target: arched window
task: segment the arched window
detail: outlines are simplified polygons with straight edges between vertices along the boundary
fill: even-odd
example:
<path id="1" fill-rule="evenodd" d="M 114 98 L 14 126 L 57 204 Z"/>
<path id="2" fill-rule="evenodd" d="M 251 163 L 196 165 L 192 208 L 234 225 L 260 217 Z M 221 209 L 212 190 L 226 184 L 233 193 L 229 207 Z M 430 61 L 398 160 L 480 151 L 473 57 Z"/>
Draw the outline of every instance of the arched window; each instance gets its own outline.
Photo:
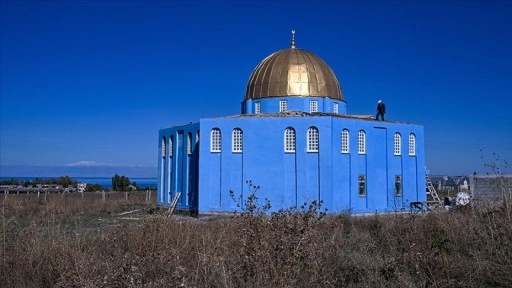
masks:
<path id="1" fill-rule="evenodd" d="M 349 133 L 348 129 L 343 129 L 341 133 L 341 153 L 349 153 Z"/>
<path id="2" fill-rule="evenodd" d="M 394 136 L 394 146 L 393 144 L 394 150 L 394 155 L 401 155 L 401 135 L 399 133 L 395 133 Z"/>
<path id="3" fill-rule="evenodd" d="M 413 156 L 416 155 L 416 143 L 415 139 L 416 139 L 415 135 L 412 133 L 410 133 L 409 136 L 408 142 L 409 150 L 409 155 Z"/>
<path id="4" fill-rule="evenodd" d="M 307 152 L 318 152 L 319 150 L 319 132 L 317 128 L 315 127 L 311 127 L 309 128 L 308 129 L 307 148 Z"/>
<path id="5" fill-rule="evenodd" d="M 161 156 L 163 159 L 166 155 L 166 138 L 165 135 L 162 139 L 161 148 Z"/>
<path id="6" fill-rule="evenodd" d="M 192 134 L 189 132 L 187 136 L 187 154 L 190 155 L 192 154 Z"/>
<path id="7" fill-rule="evenodd" d="M 243 142 L 243 133 L 241 129 L 239 128 L 234 128 L 232 132 L 232 152 L 234 152 L 238 153 L 242 152 Z"/>
<path id="8" fill-rule="evenodd" d="M 296 150 L 296 136 L 295 131 L 293 128 L 289 127 L 285 129 L 284 142 L 284 150 L 285 152 L 294 153 Z"/>
<path id="9" fill-rule="evenodd" d="M 360 130 L 358 132 L 358 153 L 361 154 L 365 154 L 366 152 L 366 136 L 365 132 L 366 131 Z"/>
<path id="10" fill-rule="evenodd" d="M 173 139 L 172 135 L 169 139 L 169 157 L 172 157 L 173 155 Z"/>
<path id="11" fill-rule="evenodd" d="M 212 152 L 221 152 L 221 133 L 220 129 L 217 128 L 213 128 L 211 131 L 210 150 Z"/>

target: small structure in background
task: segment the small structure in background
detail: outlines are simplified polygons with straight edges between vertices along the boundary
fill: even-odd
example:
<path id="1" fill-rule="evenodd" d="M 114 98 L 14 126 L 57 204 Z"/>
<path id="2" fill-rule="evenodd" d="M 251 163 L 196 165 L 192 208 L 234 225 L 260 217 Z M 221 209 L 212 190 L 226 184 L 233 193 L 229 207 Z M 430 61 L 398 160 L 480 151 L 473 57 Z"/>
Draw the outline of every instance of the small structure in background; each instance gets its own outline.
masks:
<path id="1" fill-rule="evenodd" d="M 471 194 L 471 201 L 475 207 L 490 207 L 495 206 L 501 203 L 505 200 L 512 200 L 512 175 L 479 175 L 475 174 L 469 177 L 469 182 Z"/>

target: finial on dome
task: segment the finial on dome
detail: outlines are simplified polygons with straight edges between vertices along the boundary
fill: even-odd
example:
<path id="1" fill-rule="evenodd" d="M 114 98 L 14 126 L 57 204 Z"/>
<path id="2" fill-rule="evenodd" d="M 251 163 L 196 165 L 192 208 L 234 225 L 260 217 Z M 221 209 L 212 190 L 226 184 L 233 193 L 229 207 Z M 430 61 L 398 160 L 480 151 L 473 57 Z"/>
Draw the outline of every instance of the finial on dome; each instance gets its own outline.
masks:
<path id="1" fill-rule="evenodd" d="M 295 30 L 290 31 L 292 32 L 291 48 L 295 49 Z"/>

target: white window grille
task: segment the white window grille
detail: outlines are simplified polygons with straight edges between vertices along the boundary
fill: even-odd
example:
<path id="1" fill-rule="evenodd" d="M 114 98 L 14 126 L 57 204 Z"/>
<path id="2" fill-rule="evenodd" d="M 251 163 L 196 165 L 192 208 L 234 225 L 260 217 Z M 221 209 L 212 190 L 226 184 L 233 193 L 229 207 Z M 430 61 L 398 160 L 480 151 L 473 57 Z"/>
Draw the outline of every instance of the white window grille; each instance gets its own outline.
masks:
<path id="1" fill-rule="evenodd" d="M 187 154 L 190 155 L 192 154 L 192 134 L 190 133 L 188 133 L 187 138 Z"/>
<path id="2" fill-rule="evenodd" d="M 343 129 L 341 135 L 341 153 L 349 153 L 349 132 L 347 129 Z"/>
<path id="3" fill-rule="evenodd" d="M 173 139 L 172 135 L 169 139 L 169 157 L 172 157 L 173 155 Z"/>
<path id="4" fill-rule="evenodd" d="M 260 114 L 261 112 L 261 102 L 256 102 L 255 105 L 255 114 Z"/>
<path id="5" fill-rule="evenodd" d="M 311 113 L 316 112 L 318 112 L 318 101 L 314 100 L 310 101 L 310 111 Z"/>
<path id="6" fill-rule="evenodd" d="M 308 152 L 318 152 L 319 150 L 319 132 L 317 128 L 315 127 L 311 127 L 309 128 L 308 129 L 307 149 Z"/>
<path id="7" fill-rule="evenodd" d="M 363 130 L 359 130 L 358 133 L 358 153 L 361 154 L 365 154 L 366 152 L 366 135 L 364 131 Z"/>
<path id="8" fill-rule="evenodd" d="M 413 156 L 416 155 L 416 146 L 415 135 L 411 133 L 410 135 L 409 133 L 409 142 L 408 140 L 409 146 L 409 155 Z"/>
<path id="9" fill-rule="evenodd" d="M 166 155 L 166 140 L 165 135 L 162 139 L 161 148 L 161 156 L 163 159 Z"/>
<path id="10" fill-rule="evenodd" d="M 334 114 L 338 114 L 339 112 L 338 103 L 333 103 L 333 112 Z"/>
<path id="11" fill-rule="evenodd" d="M 285 100 L 280 100 L 279 102 L 280 108 L 281 109 L 278 111 L 283 112 L 287 111 L 287 101 Z"/>
<path id="12" fill-rule="evenodd" d="M 210 150 L 212 152 L 221 152 L 221 133 L 220 129 L 216 128 L 215 128 L 211 130 Z"/>
<path id="13" fill-rule="evenodd" d="M 238 153 L 242 152 L 243 142 L 243 133 L 241 129 L 238 128 L 234 128 L 232 134 L 232 152 Z"/>
<path id="14" fill-rule="evenodd" d="M 399 133 L 395 133 L 394 136 L 394 155 L 401 155 L 401 135 Z"/>
<path id="15" fill-rule="evenodd" d="M 292 128 L 286 128 L 285 131 L 285 143 L 284 148 L 285 152 L 294 153 L 296 150 L 296 137 L 295 130 Z"/>

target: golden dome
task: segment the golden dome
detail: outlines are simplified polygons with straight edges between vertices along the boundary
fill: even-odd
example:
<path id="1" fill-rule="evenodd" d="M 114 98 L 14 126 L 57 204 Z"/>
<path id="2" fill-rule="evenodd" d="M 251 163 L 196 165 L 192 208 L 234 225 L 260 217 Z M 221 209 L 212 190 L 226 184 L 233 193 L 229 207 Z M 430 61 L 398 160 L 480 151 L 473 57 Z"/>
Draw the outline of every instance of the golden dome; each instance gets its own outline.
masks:
<path id="1" fill-rule="evenodd" d="M 291 48 L 278 51 L 267 57 L 256 66 L 249 79 L 246 90 L 245 99 L 254 99 L 270 97 L 297 96 L 330 97 L 334 99 L 343 100 L 341 87 L 333 71 L 321 58 L 310 52 L 302 49 L 295 48 L 294 40 L 292 40 Z"/>

